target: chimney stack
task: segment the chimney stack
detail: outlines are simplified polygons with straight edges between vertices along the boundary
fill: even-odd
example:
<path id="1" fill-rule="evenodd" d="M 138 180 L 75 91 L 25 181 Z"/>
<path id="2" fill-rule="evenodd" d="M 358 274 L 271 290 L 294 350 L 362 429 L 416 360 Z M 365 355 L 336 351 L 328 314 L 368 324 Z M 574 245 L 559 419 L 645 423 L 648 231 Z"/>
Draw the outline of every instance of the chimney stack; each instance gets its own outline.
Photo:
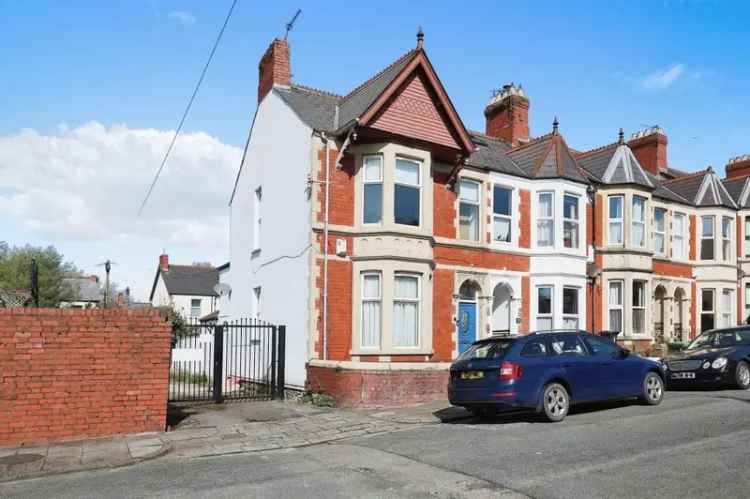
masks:
<path id="1" fill-rule="evenodd" d="M 159 260 L 159 267 L 161 271 L 165 272 L 169 270 L 169 258 L 167 254 L 164 253 L 160 255 Z"/>
<path id="2" fill-rule="evenodd" d="M 725 168 L 727 179 L 733 179 L 742 178 L 750 176 L 750 155 L 742 155 L 730 159 Z"/>
<path id="3" fill-rule="evenodd" d="M 530 135 L 528 117 L 530 102 L 521 85 L 516 86 L 511 82 L 494 94 L 484 112 L 486 119 L 486 135 L 505 140 L 513 146 L 529 141 Z"/>
<path id="4" fill-rule="evenodd" d="M 661 172 L 665 172 L 668 166 L 667 159 L 667 151 L 668 139 L 663 129 L 659 125 L 634 133 L 628 143 L 629 146 L 639 162 L 641 166 L 653 174 L 658 176 Z"/>
<path id="5" fill-rule="evenodd" d="M 269 46 L 259 63 L 258 98 L 259 104 L 275 85 L 289 86 L 291 82 L 291 76 L 289 46 L 287 40 L 274 39 Z"/>

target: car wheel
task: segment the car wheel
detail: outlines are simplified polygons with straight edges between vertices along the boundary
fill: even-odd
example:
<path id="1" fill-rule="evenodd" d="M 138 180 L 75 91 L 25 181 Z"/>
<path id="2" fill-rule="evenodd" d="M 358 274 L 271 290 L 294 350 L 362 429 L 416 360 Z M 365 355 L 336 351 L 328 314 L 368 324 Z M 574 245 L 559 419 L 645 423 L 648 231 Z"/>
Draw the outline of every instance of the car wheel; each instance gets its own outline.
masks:
<path id="1" fill-rule="evenodd" d="M 542 398 L 542 413 L 548 422 L 561 422 L 566 416 L 570 407 L 570 397 L 565 387 L 558 383 L 550 383 L 544 387 Z"/>
<path id="2" fill-rule="evenodd" d="M 653 372 L 649 372 L 644 379 L 643 384 L 643 393 L 641 398 L 644 403 L 648 405 L 659 405 L 663 399 L 664 391 L 664 383 L 661 377 L 657 374 Z"/>
<path id="3" fill-rule="evenodd" d="M 750 368 L 747 362 L 743 361 L 739 361 L 735 369 L 735 380 L 737 388 L 743 390 L 747 390 L 750 386 Z"/>

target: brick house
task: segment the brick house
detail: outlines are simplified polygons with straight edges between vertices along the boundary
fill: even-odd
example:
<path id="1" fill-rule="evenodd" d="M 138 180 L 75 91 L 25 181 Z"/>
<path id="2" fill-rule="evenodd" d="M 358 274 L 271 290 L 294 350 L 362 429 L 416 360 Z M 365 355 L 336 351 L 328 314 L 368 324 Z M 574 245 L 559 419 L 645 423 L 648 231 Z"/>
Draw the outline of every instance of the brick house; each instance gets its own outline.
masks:
<path id="1" fill-rule="evenodd" d="M 569 148 L 556 119 L 547 135 L 530 137 L 529 99 L 522 87 L 510 83 L 494 94 L 485 108 L 485 133 L 467 131 L 428 57 L 420 33 L 415 48 L 344 96 L 292 83 L 288 42 L 274 39 L 259 63 L 258 106 L 230 204 L 231 316 L 253 315 L 287 325 L 287 379 L 291 386 L 329 393 L 345 404 L 384 405 L 443 397 L 449 363 L 475 339 L 498 333 L 522 334 L 531 330 L 554 328 L 616 329 L 627 346 L 643 348 L 657 341 L 687 340 L 706 328 L 745 320 L 740 286 L 750 288 L 744 269 L 750 270 L 750 238 L 742 247 L 748 193 L 749 157 L 737 159 L 728 167 L 729 179 L 721 181 L 711 169 L 690 174 L 668 167 L 666 133 L 658 127 L 639 132 L 626 141 L 622 130 L 614 143 L 587 152 Z"/>

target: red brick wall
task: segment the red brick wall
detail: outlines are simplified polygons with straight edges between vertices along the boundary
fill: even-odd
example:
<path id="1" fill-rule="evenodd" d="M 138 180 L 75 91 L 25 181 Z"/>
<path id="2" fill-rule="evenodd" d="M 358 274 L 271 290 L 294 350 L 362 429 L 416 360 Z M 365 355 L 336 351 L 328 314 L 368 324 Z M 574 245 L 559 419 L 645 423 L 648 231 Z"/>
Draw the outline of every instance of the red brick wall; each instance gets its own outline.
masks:
<path id="1" fill-rule="evenodd" d="M 692 266 L 684 264 L 658 260 L 653 260 L 653 271 L 655 274 L 675 277 L 692 278 Z"/>
<path id="2" fill-rule="evenodd" d="M 448 174 L 444 174 L 435 172 L 434 176 L 433 195 L 434 200 L 433 215 L 433 230 L 435 236 L 450 238 L 455 239 L 457 235 L 455 223 L 456 217 L 456 212 L 455 203 L 457 198 L 457 194 L 446 187 Z"/>
<path id="3" fill-rule="evenodd" d="M 260 102 L 274 86 L 274 84 L 285 85 L 289 85 L 291 80 L 289 47 L 286 40 L 274 39 L 270 45 L 259 63 L 258 102 Z"/>
<path id="4" fill-rule="evenodd" d="M 13 445 L 151 431 L 163 431 L 166 424 L 171 328 L 155 310 L 105 310 L 15 309 L 0 309 L 0 445 Z"/>
<path id="5" fill-rule="evenodd" d="M 505 103 L 490 111 L 486 116 L 486 124 L 485 133 L 489 136 L 503 139 L 514 146 L 518 145 L 520 140 L 528 140 L 530 135 L 528 116 L 530 104 L 528 100 L 521 97 L 513 96 L 506 99 Z"/>
<path id="6" fill-rule="evenodd" d="M 326 358 L 330 360 L 349 360 L 352 341 L 352 267 L 351 261 L 329 259 L 328 266 L 328 315 L 327 358 L 323 353 L 323 259 L 318 259 L 318 277 L 316 283 L 319 297 L 316 303 L 318 325 L 317 326 L 318 337 L 316 341 L 316 350 L 322 358 Z"/>
<path id="7" fill-rule="evenodd" d="M 523 334 L 524 333 L 530 332 L 530 303 L 531 297 L 530 284 L 530 280 L 528 276 L 522 276 L 522 287 L 521 318 L 522 320 L 519 332 Z"/>
<path id="8" fill-rule="evenodd" d="M 520 198 L 519 203 L 520 204 L 519 211 L 519 221 L 520 229 L 519 246 L 523 248 L 530 248 L 531 222 L 531 210 L 530 191 L 523 189 L 519 191 Z"/>
<path id="9" fill-rule="evenodd" d="M 341 370 L 307 365 L 307 388 L 313 392 L 326 394 L 332 396 L 337 406 L 383 407 L 408 405 L 446 399 L 449 370 Z"/>
<path id="10" fill-rule="evenodd" d="M 455 325 L 453 321 L 454 309 L 452 298 L 454 291 L 454 270 L 436 269 L 433 273 L 433 345 L 434 355 L 433 360 L 440 361 L 451 361 L 455 347 L 453 339 L 453 334 L 455 329 Z"/>
<path id="11" fill-rule="evenodd" d="M 602 195 L 597 195 L 596 198 L 595 226 L 594 239 L 596 247 L 602 247 L 604 239 L 604 215 L 605 197 Z"/>
<path id="12" fill-rule="evenodd" d="M 354 222 L 354 181 L 355 167 L 354 156 L 350 154 L 345 154 L 342 160 L 342 166 L 340 170 L 335 167 L 338 156 L 338 151 L 329 149 L 330 187 L 329 223 L 338 225 L 353 226 Z M 319 205 L 317 216 L 318 222 L 324 222 L 325 214 L 325 184 L 320 184 L 318 201 Z M 321 149 L 318 153 L 318 160 L 320 161 L 318 178 L 320 182 L 325 182 L 326 178 L 325 149 Z"/>
<path id="13" fill-rule="evenodd" d="M 689 256 L 690 260 L 696 260 L 697 229 L 698 231 L 696 216 L 694 215 L 689 215 L 690 227 L 690 239 Z"/>
<path id="14" fill-rule="evenodd" d="M 436 244 L 434 248 L 434 259 L 436 263 L 451 264 L 456 264 L 465 266 L 480 267 L 488 269 L 502 269 L 518 271 L 529 271 L 529 256 L 495 252 L 484 249 L 458 248 Z"/>
<path id="15" fill-rule="evenodd" d="M 667 150 L 668 140 L 666 136 L 661 134 L 652 134 L 641 138 L 629 141 L 628 144 L 641 165 L 645 169 L 656 175 L 662 170 L 667 169 Z"/>

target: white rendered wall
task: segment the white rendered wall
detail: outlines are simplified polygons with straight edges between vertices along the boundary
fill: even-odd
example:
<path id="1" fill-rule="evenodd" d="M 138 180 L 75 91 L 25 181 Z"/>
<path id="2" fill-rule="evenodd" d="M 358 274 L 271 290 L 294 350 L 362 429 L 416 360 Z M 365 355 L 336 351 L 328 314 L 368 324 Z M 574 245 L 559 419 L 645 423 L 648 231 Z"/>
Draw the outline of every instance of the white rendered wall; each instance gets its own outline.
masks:
<path id="1" fill-rule="evenodd" d="M 304 387 L 307 352 L 309 274 L 308 253 L 311 249 L 310 204 L 306 190 L 311 161 L 312 132 L 274 92 L 270 92 L 260 104 L 254 122 L 230 211 L 230 253 L 231 271 L 226 278 L 232 289 L 230 308 L 232 319 L 250 317 L 254 287 L 261 286 L 260 318 L 271 323 L 286 325 L 286 381 L 288 385 Z M 254 198 L 257 187 L 262 187 L 260 254 L 252 256 L 253 248 Z"/>

